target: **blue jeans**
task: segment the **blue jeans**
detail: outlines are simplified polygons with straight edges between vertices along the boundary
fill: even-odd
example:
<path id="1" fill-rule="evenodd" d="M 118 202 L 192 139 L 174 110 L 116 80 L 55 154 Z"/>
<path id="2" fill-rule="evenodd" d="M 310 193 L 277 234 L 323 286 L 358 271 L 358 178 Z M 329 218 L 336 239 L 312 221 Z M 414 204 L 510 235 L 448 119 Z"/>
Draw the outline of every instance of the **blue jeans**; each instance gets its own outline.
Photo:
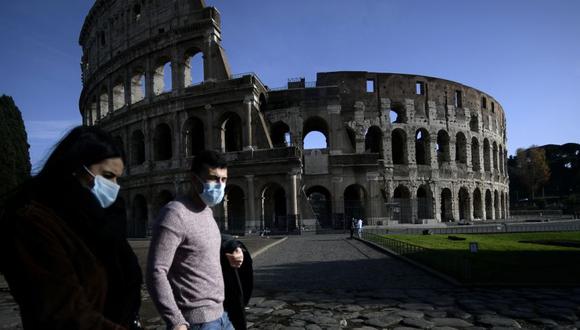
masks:
<path id="1" fill-rule="evenodd" d="M 189 330 L 235 330 L 230 320 L 229 320 L 227 312 L 224 312 L 221 317 L 216 320 L 208 322 L 195 324 L 190 324 Z"/>

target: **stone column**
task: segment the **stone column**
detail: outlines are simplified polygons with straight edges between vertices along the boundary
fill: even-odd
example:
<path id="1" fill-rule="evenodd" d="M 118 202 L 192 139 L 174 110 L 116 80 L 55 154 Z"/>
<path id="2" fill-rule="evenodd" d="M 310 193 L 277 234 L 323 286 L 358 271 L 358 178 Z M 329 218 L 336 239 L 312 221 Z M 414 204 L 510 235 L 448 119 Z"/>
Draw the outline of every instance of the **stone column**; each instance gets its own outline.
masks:
<path id="1" fill-rule="evenodd" d="M 329 117 L 329 128 L 328 133 L 330 136 L 328 137 L 327 146 L 330 151 L 330 155 L 342 154 L 342 150 L 340 148 L 342 143 L 341 138 L 345 129 L 341 116 L 341 104 L 331 104 L 327 105 L 327 109 Z"/>
<path id="2" fill-rule="evenodd" d="M 244 150 L 251 150 L 253 147 L 253 142 L 252 135 L 253 137 L 252 126 L 252 110 L 254 102 L 253 96 L 249 96 L 244 99 L 245 128 L 244 126 L 243 139 Z"/>
<path id="3" fill-rule="evenodd" d="M 254 180 L 254 175 L 245 175 L 246 180 L 247 184 L 246 209 L 246 229 L 258 229 L 260 226 L 258 219 L 256 219 L 255 204 Z"/>
<path id="4" fill-rule="evenodd" d="M 297 174 L 292 172 L 289 176 L 290 180 L 290 207 L 288 211 L 288 218 L 289 224 L 294 222 L 296 228 L 300 228 L 298 221 L 298 207 L 297 192 L 298 194 Z"/>

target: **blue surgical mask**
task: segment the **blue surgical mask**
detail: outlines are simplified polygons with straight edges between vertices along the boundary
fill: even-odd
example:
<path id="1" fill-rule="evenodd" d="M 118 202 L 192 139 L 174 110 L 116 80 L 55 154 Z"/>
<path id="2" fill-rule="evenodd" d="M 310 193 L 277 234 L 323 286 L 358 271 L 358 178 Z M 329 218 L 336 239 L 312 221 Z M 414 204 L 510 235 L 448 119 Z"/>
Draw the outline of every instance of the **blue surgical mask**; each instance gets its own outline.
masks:
<path id="1" fill-rule="evenodd" d="M 201 178 L 197 177 L 199 181 L 201 181 L 203 185 L 203 191 L 199 195 L 202 200 L 207 206 L 212 207 L 220 203 L 224 197 L 225 191 L 225 184 L 214 182 L 204 182 Z"/>
<path id="2" fill-rule="evenodd" d="M 94 185 L 91 189 L 91 191 L 95 196 L 103 208 L 107 208 L 113 204 L 117 197 L 120 187 L 119 185 L 107 179 L 100 175 L 95 175 L 84 165 L 85 170 L 92 176 L 94 177 Z"/>

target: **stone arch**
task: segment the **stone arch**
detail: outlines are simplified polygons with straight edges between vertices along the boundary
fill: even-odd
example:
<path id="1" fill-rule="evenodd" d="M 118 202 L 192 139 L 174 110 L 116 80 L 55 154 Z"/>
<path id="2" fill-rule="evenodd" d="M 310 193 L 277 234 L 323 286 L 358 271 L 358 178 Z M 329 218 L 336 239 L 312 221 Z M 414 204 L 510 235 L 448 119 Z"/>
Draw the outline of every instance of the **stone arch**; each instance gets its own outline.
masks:
<path id="1" fill-rule="evenodd" d="M 467 141 L 465 136 L 462 132 L 458 132 L 456 135 L 456 152 L 455 159 L 458 164 L 467 164 Z"/>
<path id="2" fill-rule="evenodd" d="M 494 193 L 494 209 L 495 219 L 500 219 L 501 217 L 500 205 L 499 194 L 497 190 L 495 190 Z"/>
<path id="3" fill-rule="evenodd" d="M 383 135 L 382 131 L 379 127 L 375 126 L 371 126 L 367 131 L 365 138 L 365 151 L 372 153 L 378 153 L 382 154 L 383 146 Z"/>
<path id="4" fill-rule="evenodd" d="M 449 145 L 450 139 L 448 133 L 444 130 L 440 130 L 437 135 L 437 159 L 439 164 L 448 163 L 450 160 L 450 150 Z"/>
<path id="5" fill-rule="evenodd" d="M 407 123 L 407 117 L 406 110 L 403 104 L 399 103 L 394 103 L 391 108 L 390 113 L 390 117 L 391 123 Z"/>
<path id="6" fill-rule="evenodd" d="M 489 140 L 486 137 L 484 140 L 483 150 L 484 152 L 484 170 L 485 172 L 489 172 L 491 171 L 490 146 Z"/>
<path id="7" fill-rule="evenodd" d="M 171 61 L 169 57 L 160 57 L 156 62 L 153 73 L 153 91 L 154 95 L 159 95 L 171 91 L 173 87 L 171 83 L 172 79 L 171 74 L 171 69 L 172 65 Z"/>
<path id="8" fill-rule="evenodd" d="M 494 141 L 492 145 L 493 145 L 493 150 L 492 154 L 493 160 L 493 168 L 494 172 L 497 172 L 498 170 L 498 146 L 496 142 Z"/>
<path id="9" fill-rule="evenodd" d="M 148 206 L 146 198 L 143 195 L 139 194 L 134 197 L 132 205 L 132 237 L 144 237 L 148 236 L 149 232 L 148 211 Z"/>
<path id="10" fill-rule="evenodd" d="M 458 196 L 459 216 L 459 220 L 471 220 L 471 206 L 469 193 L 466 187 L 461 187 L 459 190 Z"/>
<path id="11" fill-rule="evenodd" d="M 398 128 L 393 130 L 391 135 L 392 151 L 392 158 L 393 164 L 408 164 L 407 149 L 407 143 L 406 134 L 403 129 Z"/>
<path id="12" fill-rule="evenodd" d="M 430 140 L 430 134 L 425 128 L 421 128 L 416 131 L 415 136 L 415 154 L 416 164 L 421 165 L 431 165 Z"/>
<path id="13" fill-rule="evenodd" d="M 306 190 L 306 194 L 309 202 L 318 220 L 318 223 L 321 227 L 326 228 L 334 227 L 332 216 L 332 199 L 331 194 L 325 187 L 316 185 L 311 187 Z"/>
<path id="14" fill-rule="evenodd" d="M 196 117 L 189 117 L 186 121 L 182 129 L 184 142 L 185 156 L 188 157 L 192 157 L 198 154 L 205 149 L 205 134 L 203 121 Z"/>
<path id="15" fill-rule="evenodd" d="M 246 224 L 245 195 L 242 188 L 233 184 L 228 184 L 226 187 L 223 205 L 225 218 L 223 223 L 227 224 L 227 231 L 231 233 L 244 233 Z"/>
<path id="16" fill-rule="evenodd" d="M 365 190 L 361 185 L 357 184 L 352 184 L 345 188 L 343 195 L 344 203 L 344 209 L 345 219 L 349 222 L 353 217 L 358 219 L 359 218 L 365 220 L 366 214 L 365 206 L 367 198 L 367 194 Z"/>
<path id="17" fill-rule="evenodd" d="M 101 119 L 105 117 L 109 114 L 109 97 L 108 92 L 106 87 L 103 87 L 100 92 L 99 97 L 99 118 L 97 119 Z"/>
<path id="18" fill-rule="evenodd" d="M 203 53 L 198 49 L 190 49 L 185 52 L 184 59 L 183 75 L 184 79 L 184 86 L 187 87 L 199 84 L 204 82 L 205 78 L 204 71 L 204 57 Z"/>
<path id="19" fill-rule="evenodd" d="M 145 138 L 143 132 L 140 130 L 134 130 L 131 136 L 131 165 L 139 165 L 145 163 Z"/>
<path id="20" fill-rule="evenodd" d="M 163 160 L 168 160 L 172 158 L 172 136 L 171 129 L 168 124 L 164 123 L 159 123 L 155 129 L 154 134 L 154 160 L 158 161 Z"/>
<path id="21" fill-rule="evenodd" d="M 286 193 L 283 187 L 276 183 L 268 183 L 263 189 L 261 193 L 262 205 L 262 220 L 265 228 L 275 231 L 287 231 L 292 230 L 294 225 L 292 221 L 288 221 L 287 212 L 287 204 Z"/>
<path id="22" fill-rule="evenodd" d="M 274 147 L 285 147 L 291 145 L 291 135 L 289 126 L 285 122 L 281 121 L 276 121 L 278 122 L 273 123 L 270 128 L 272 143 Z"/>
<path id="23" fill-rule="evenodd" d="M 412 209 L 411 202 L 411 195 L 409 190 L 405 185 L 400 184 L 395 189 L 393 193 L 393 202 L 398 205 L 399 215 L 394 215 L 399 221 L 399 223 L 413 223 Z"/>
<path id="24" fill-rule="evenodd" d="M 487 189 L 485 193 L 485 201 L 486 215 L 486 219 L 493 219 L 493 208 L 492 195 L 489 189 Z"/>
<path id="25" fill-rule="evenodd" d="M 122 79 L 118 78 L 115 82 L 113 88 L 113 111 L 119 110 L 125 106 L 125 85 Z"/>
<path id="26" fill-rule="evenodd" d="M 302 144 L 304 148 L 304 141 L 309 133 L 314 132 L 318 132 L 325 136 L 326 141 L 325 142 L 326 148 L 330 148 L 329 141 L 330 141 L 329 130 L 327 122 L 322 118 L 318 116 L 312 116 L 305 120 L 303 124 L 303 128 L 302 132 L 303 134 L 303 139 Z"/>
<path id="27" fill-rule="evenodd" d="M 136 67 L 133 71 L 131 75 L 131 90 L 130 88 L 131 96 L 131 104 L 139 102 L 145 98 L 146 94 L 145 70 L 140 67 Z"/>
<path id="28" fill-rule="evenodd" d="M 429 185 L 423 183 L 417 190 L 417 211 L 418 219 L 422 220 L 423 219 L 434 219 L 433 212 L 433 195 Z"/>
<path id="29" fill-rule="evenodd" d="M 227 152 L 242 151 L 242 120 L 237 114 L 232 112 L 228 112 L 222 116 L 222 120 L 220 121 L 221 133 L 221 146 L 222 152 Z"/>
<path id="30" fill-rule="evenodd" d="M 475 188 L 473 194 L 473 206 L 474 218 L 478 219 L 483 220 L 483 212 L 482 197 L 481 192 L 479 188 Z"/>
<path id="31" fill-rule="evenodd" d="M 451 190 L 448 188 L 443 188 L 440 195 L 441 201 L 440 206 L 441 204 L 441 220 L 444 222 L 452 221 L 454 220 L 453 213 L 453 196 Z"/>
<path id="32" fill-rule="evenodd" d="M 481 170 L 480 157 L 479 143 L 477 138 L 473 136 L 471 144 L 471 153 L 472 167 L 473 171 L 479 171 Z"/>

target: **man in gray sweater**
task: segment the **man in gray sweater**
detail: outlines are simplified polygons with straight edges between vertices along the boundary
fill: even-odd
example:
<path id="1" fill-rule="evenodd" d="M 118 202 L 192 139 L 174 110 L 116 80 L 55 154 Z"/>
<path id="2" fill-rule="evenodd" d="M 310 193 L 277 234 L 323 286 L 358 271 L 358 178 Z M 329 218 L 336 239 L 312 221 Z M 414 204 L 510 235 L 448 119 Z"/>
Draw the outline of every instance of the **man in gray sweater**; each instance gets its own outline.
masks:
<path id="1" fill-rule="evenodd" d="M 230 330 L 234 329 L 223 307 L 224 295 L 224 284 L 220 262 L 221 235 L 210 207 L 217 205 L 222 201 L 227 178 L 227 164 L 222 155 L 214 151 L 204 151 L 195 157 L 192 164 L 192 178 L 193 188 L 190 195 L 178 198 L 165 206 L 160 212 L 153 227 L 153 233 L 149 250 L 146 278 L 147 286 L 152 299 L 169 330 L 193 329 L 212 330 L 217 329 Z M 226 255 L 231 266 L 239 268 L 243 261 L 243 251 L 238 247 L 233 253 Z"/>

